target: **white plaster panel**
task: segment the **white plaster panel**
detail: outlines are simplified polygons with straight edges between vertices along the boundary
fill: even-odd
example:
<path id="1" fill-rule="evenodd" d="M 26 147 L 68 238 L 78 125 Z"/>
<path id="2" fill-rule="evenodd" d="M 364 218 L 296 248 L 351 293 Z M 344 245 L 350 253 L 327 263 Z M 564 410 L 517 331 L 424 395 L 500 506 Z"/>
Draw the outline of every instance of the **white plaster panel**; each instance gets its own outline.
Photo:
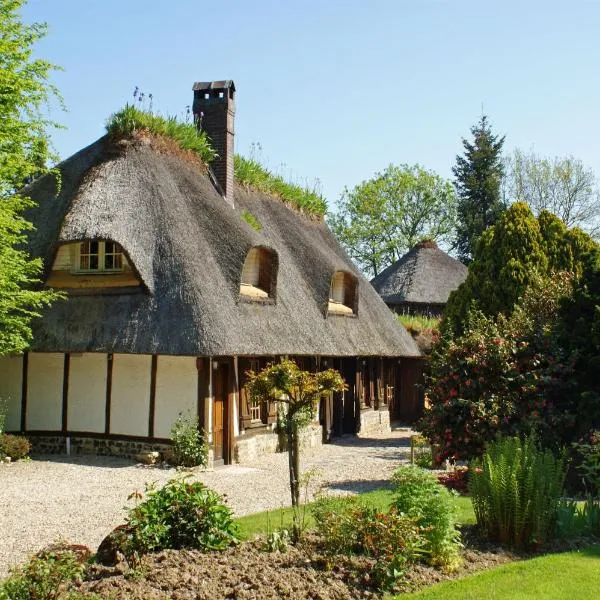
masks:
<path id="1" fill-rule="evenodd" d="M 113 361 L 111 404 L 110 433 L 115 434 L 143 436 L 147 437 L 148 429 L 151 377 L 151 355 L 123 354 L 113 354 Z"/>
<path id="2" fill-rule="evenodd" d="M 69 270 L 72 268 L 72 264 L 73 244 L 62 244 L 58 249 L 54 261 L 53 266 L 53 270 Z"/>
<path id="3" fill-rule="evenodd" d="M 172 426 L 178 417 L 180 413 L 197 416 L 198 380 L 198 374 L 195 357 L 189 357 L 158 355 L 156 390 L 155 420 L 154 427 L 155 437 L 169 438 Z"/>
<path id="4" fill-rule="evenodd" d="M 29 353 L 28 360 L 26 430 L 37 430 L 58 431 L 62 430 L 62 405 L 63 387 L 64 353 Z"/>
<path id="5" fill-rule="evenodd" d="M 72 354 L 70 358 L 67 417 L 67 427 L 68 431 L 85 432 L 104 432 L 105 426 L 107 355 L 99 353 L 85 353 L 83 354 Z"/>
<path id="6" fill-rule="evenodd" d="M 5 427 L 6 431 L 19 431 L 21 426 L 21 406 L 22 384 L 22 370 L 23 356 L 6 356 L 0 358 L 0 399 L 4 400 L 7 404 L 7 417 Z"/>

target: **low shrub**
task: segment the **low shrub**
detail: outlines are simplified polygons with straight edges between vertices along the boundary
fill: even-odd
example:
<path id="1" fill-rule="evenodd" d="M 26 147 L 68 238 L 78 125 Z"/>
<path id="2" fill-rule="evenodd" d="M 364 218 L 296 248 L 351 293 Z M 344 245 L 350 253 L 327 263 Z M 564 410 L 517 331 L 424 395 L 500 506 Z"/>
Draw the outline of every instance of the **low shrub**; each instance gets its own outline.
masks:
<path id="1" fill-rule="evenodd" d="M 164 488 L 156 489 L 151 485 L 146 488 L 147 498 L 128 512 L 126 523 L 122 530 L 126 539 L 123 550 L 128 560 L 136 556 L 160 550 L 190 548 L 204 551 L 221 550 L 239 542 L 238 526 L 233 521 L 231 510 L 225 505 L 221 496 L 200 482 L 188 482 L 184 479 L 168 481 Z"/>
<path id="2" fill-rule="evenodd" d="M 434 475 L 414 466 L 399 467 L 392 476 L 394 491 L 392 505 L 396 510 L 417 520 L 428 543 L 429 563 L 442 566 L 450 569 L 455 568 L 460 563 L 459 552 L 461 547 L 460 534 L 456 526 L 456 509 L 451 492 L 439 483 Z"/>
<path id="3" fill-rule="evenodd" d="M 565 474 L 565 464 L 563 458 L 556 458 L 551 451 L 537 448 L 537 438 L 533 434 L 524 439 L 517 437 L 501 437 L 489 444 L 481 460 L 473 462 L 469 486 L 477 524 L 489 539 L 518 548 L 544 544 L 553 533 L 557 522 L 559 504 L 563 489 Z"/>
<path id="4" fill-rule="evenodd" d="M 0 586 L 0 600 L 52 600 L 62 597 L 69 583 L 82 578 L 85 566 L 75 552 L 63 551 L 59 552 L 47 551 L 42 551 L 33 556 L 27 564 L 12 571 L 10 575 Z"/>
<path id="5" fill-rule="evenodd" d="M 600 495 L 600 430 L 592 430 L 580 440 L 572 445 L 578 456 L 578 463 L 576 467 L 577 471 L 581 477 L 585 488 L 591 495 Z"/>
<path id="6" fill-rule="evenodd" d="M 437 475 L 438 482 L 443 485 L 448 489 L 456 492 L 461 495 L 468 495 L 468 486 L 469 470 L 465 467 L 457 467 L 452 471 L 441 473 Z"/>
<path id="7" fill-rule="evenodd" d="M 427 439 L 419 435 L 413 435 L 411 438 L 411 463 L 419 467 L 426 469 L 431 469 L 433 466 L 433 456 L 431 444 Z"/>
<path id="8" fill-rule="evenodd" d="M 27 438 L 21 436 L 8 434 L 0 435 L 0 454 L 3 454 L 9 457 L 13 460 L 19 460 L 27 457 L 31 449 L 31 445 Z"/>
<path id="9" fill-rule="evenodd" d="M 373 571 L 377 586 L 381 589 L 390 590 L 404 576 L 407 565 L 415 562 L 428 555 L 428 542 L 419 523 L 419 519 L 402 514 L 393 508 L 389 512 L 384 512 L 353 497 L 349 498 L 324 498 L 317 501 L 312 510 L 323 549 L 329 555 L 362 555 L 375 558 L 376 562 Z"/>
<path id="10" fill-rule="evenodd" d="M 173 455 L 176 464 L 185 467 L 206 466 L 208 458 L 208 454 L 209 446 L 203 430 L 199 427 L 198 418 L 189 415 L 180 415 L 174 424 L 171 430 L 171 436 Z"/>

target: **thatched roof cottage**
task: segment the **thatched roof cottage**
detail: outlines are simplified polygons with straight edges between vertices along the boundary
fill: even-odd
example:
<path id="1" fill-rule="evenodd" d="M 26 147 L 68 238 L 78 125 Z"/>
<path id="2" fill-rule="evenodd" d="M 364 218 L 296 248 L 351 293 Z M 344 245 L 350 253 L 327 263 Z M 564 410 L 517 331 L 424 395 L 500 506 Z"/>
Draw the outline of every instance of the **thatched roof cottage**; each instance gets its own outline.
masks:
<path id="1" fill-rule="evenodd" d="M 209 168 L 165 140 L 144 133 L 126 141 L 103 137 L 59 164 L 61 188 L 51 174 L 32 183 L 26 191 L 39 205 L 27 216 L 37 227 L 30 240 L 31 252 L 45 260 L 44 284 L 67 291 L 69 300 L 55 303 L 35 324 L 32 350 L 21 357 L 0 358 L 0 393 L 11 397 L 9 429 L 25 432 L 41 449 L 130 453 L 167 442 L 173 422 L 182 411 L 197 415 L 209 434 L 215 459 L 229 463 L 274 446 L 275 407 L 251 403 L 244 389 L 245 373 L 283 356 L 294 357 L 306 368 L 339 368 L 349 385 L 349 391 L 321 402 L 319 438 L 389 426 L 389 408 L 415 403 L 414 373 L 418 371 L 418 349 L 335 240 L 323 219 L 301 213 L 277 198 L 234 184 L 233 144 L 234 84 L 230 81 L 194 84 L 194 111 L 219 154 Z"/>
<path id="2" fill-rule="evenodd" d="M 451 292 L 458 288 L 466 278 L 468 270 L 466 266 L 439 249 L 434 241 L 426 240 L 415 245 L 410 251 L 371 280 L 372 285 L 390 309 L 399 314 L 418 314 L 426 316 L 437 316 L 441 314 Z"/>

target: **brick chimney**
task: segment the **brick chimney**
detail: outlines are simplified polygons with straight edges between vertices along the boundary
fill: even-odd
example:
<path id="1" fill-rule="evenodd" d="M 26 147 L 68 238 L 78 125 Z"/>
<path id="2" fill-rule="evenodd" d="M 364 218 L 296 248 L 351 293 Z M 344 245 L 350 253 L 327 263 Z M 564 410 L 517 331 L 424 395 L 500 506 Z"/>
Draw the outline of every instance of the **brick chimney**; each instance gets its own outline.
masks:
<path id="1" fill-rule="evenodd" d="M 235 104 L 234 100 L 235 90 L 234 82 L 230 80 L 203 82 L 196 82 L 193 86 L 194 95 L 193 108 L 194 119 L 200 131 L 205 131 L 217 156 L 210 165 L 216 181 L 216 187 L 229 203 L 233 205 L 234 165 L 234 126 Z"/>

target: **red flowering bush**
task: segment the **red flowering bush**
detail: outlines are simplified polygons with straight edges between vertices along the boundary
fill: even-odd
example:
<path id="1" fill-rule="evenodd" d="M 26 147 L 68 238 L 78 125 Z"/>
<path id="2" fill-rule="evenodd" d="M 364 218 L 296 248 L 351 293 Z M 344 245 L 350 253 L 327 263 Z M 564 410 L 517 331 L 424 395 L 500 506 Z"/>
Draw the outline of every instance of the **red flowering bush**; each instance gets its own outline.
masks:
<path id="1" fill-rule="evenodd" d="M 537 429 L 544 443 L 559 444 L 568 437 L 574 425 L 576 414 L 568 388 L 572 366 L 553 334 L 553 328 L 560 301 L 571 290 L 571 276 L 563 273 L 549 278 L 536 277 L 509 317 L 500 315 L 496 320 L 473 310 L 465 333 L 457 339 L 440 343 L 432 356 L 430 373 L 426 395 L 429 407 L 417 427 L 439 450 L 438 460 L 469 459 L 482 454 L 485 445 L 499 433 L 515 435 Z"/>
<path id="2" fill-rule="evenodd" d="M 469 469 L 466 467 L 458 467 L 453 471 L 445 472 L 437 475 L 438 482 L 446 487 L 447 489 L 455 491 L 462 495 L 468 495 L 468 487 Z"/>

